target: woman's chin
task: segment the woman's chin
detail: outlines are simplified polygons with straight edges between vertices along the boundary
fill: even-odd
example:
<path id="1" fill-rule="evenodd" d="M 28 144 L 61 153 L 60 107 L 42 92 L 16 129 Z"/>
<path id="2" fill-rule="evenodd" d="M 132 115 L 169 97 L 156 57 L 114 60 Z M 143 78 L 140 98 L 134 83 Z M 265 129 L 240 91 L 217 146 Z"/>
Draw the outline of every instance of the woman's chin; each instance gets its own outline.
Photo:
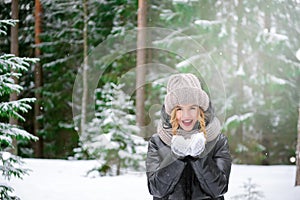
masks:
<path id="1" fill-rule="evenodd" d="M 192 125 L 188 126 L 186 126 L 182 125 L 181 128 L 186 131 L 190 131 L 193 130 L 193 126 Z"/>

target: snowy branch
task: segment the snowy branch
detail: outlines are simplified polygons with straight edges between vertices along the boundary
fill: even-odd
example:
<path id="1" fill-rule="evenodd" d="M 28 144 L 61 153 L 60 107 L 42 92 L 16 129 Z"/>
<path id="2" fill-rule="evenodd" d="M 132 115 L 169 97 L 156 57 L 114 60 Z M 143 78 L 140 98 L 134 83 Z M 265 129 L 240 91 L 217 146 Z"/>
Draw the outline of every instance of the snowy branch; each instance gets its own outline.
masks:
<path id="1" fill-rule="evenodd" d="M 7 117 L 9 116 L 14 117 L 23 121 L 25 121 L 25 118 L 24 118 L 17 112 L 21 111 L 22 113 L 26 113 L 31 107 L 28 103 L 34 102 L 37 99 L 33 98 L 24 98 L 19 100 L 13 101 L 0 103 L 0 116 L 3 117 Z"/>
<path id="2" fill-rule="evenodd" d="M 21 138 L 27 140 L 33 140 L 35 141 L 39 139 L 26 131 L 21 129 L 16 126 L 9 124 L 4 123 L 0 123 L 0 134 L 1 132 L 0 139 L 1 143 L 8 145 L 9 147 L 13 147 L 12 144 L 12 138 Z"/>
<path id="3" fill-rule="evenodd" d="M 39 61 L 39 59 L 37 58 L 29 58 L 23 57 L 25 58 L 16 57 L 15 55 L 11 54 L 5 54 L 0 56 L 0 66 L 2 66 L 0 73 L 2 73 L 6 71 L 10 71 L 12 70 L 16 71 L 20 70 L 23 71 L 27 71 L 27 69 L 30 65 L 30 63 L 35 63 Z"/>
<path id="4" fill-rule="evenodd" d="M 18 21 L 19 20 L 14 20 L 11 19 L 7 20 L 0 20 L 0 35 L 7 35 L 7 26 L 15 26 L 15 25 Z"/>

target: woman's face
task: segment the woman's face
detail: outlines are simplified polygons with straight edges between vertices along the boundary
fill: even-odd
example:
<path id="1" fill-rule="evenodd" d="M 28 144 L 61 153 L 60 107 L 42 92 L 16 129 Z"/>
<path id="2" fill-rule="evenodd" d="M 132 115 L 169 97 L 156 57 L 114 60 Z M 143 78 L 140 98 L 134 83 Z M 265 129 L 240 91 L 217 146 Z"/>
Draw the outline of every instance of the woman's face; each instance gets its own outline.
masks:
<path id="1" fill-rule="evenodd" d="M 191 131 L 196 123 L 198 119 L 199 111 L 199 107 L 196 105 L 189 104 L 185 105 L 179 105 L 176 109 L 176 118 L 180 127 L 186 131 Z"/>

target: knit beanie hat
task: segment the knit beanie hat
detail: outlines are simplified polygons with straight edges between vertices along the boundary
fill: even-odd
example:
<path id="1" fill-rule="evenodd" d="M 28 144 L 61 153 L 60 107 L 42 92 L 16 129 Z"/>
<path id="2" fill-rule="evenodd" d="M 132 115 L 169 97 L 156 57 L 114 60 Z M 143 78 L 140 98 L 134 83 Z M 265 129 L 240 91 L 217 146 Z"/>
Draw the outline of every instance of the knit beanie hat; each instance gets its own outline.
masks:
<path id="1" fill-rule="evenodd" d="M 201 85 L 198 79 L 195 75 L 189 73 L 186 73 L 182 74 L 176 74 L 171 76 L 167 84 L 167 93 L 165 97 L 165 101 L 164 101 L 166 112 L 167 114 L 171 115 L 171 111 L 178 105 L 182 105 L 189 104 L 197 105 L 203 109 L 203 112 L 207 110 L 209 106 L 209 98 L 207 94 L 203 89 L 202 91 Z"/>

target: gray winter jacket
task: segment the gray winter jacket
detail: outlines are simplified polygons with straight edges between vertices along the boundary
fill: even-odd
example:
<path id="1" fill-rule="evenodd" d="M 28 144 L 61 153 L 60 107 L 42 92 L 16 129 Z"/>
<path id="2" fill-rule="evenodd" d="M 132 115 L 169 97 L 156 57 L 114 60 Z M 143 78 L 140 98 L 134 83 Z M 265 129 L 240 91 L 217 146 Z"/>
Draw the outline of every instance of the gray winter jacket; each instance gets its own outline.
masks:
<path id="1" fill-rule="evenodd" d="M 157 134 L 154 134 L 149 141 L 146 165 L 147 171 L 148 189 L 154 200 L 168 200 L 172 199 L 179 200 L 224 199 L 223 195 L 228 189 L 229 177 L 231 169 L 231 158 L 228 144 L 226 136 L 221 134 L 215 139 L 217 140 L 215 145 L 208 155 L 202 158 L 198 158 L 186 157 L 182 159 L 178 159 L 171 151 L 170 147 L 165 144 L 159 137 Z"/>

